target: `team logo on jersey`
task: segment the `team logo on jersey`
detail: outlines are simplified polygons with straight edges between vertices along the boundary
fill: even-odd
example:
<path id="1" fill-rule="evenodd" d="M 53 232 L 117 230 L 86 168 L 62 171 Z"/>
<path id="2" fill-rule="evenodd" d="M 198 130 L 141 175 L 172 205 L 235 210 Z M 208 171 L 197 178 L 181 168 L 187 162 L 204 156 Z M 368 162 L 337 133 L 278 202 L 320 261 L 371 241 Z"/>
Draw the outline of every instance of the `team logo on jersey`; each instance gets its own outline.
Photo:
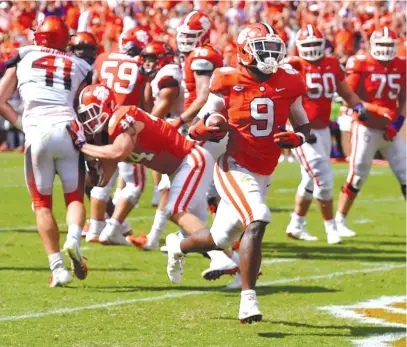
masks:
<path id="1" fill-rule="evenodd" d="M 103 86 L 97 86 L 94 91 L 93 94 L 99 101 L 104 102 L 109 96 L 109 90 Z"/>
<path id="2" fill-rule="evenodd" d="M 204 30 L 206 30 L 206 31 L 210 29 L 210 24 L 209 19 L 205 16 L 203 16 L 200 18 L 200 22 Z"/>
<path id="3" fill-rule="evenodd" d="M 232 88 L 237 92 L 243 91 L 244 87 L 241 85 L 237 85 Z"/>

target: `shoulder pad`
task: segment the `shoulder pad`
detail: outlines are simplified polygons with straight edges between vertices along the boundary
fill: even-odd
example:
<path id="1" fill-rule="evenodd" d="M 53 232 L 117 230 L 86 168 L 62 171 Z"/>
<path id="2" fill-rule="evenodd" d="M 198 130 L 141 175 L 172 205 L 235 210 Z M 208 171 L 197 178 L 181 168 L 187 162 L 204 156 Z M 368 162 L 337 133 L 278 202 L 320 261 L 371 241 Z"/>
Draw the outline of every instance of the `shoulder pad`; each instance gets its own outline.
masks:
<path id="1" fill-rule="evenodd" d="M 214 70 L 215 66 L 214 65 L 211 61 L 206 59 L 200 58 L 201 59 L 196 59 L 192 60 L 191 65 L 191 70 L 196 71 L 210 71 Z"/>
<path id="2" fill-rule="evenodd" d="M 113 140 L 118 136 L 127 130 L 131 125 L 135 123 L 134 113 L 131 106 L 121 106 L 115 111 L 109 121 L 108 125 L 108 129 L 109 137 Z"/>
<path id="3" fill-rule="evenodd" d="M 16 66 L 28 53 L 33 52 L 37 52 L 41 50 L 41 47 L 39 46 L 30 45 L 30 46 L 21 47 L 16 49 L 11 58 L 8 59 L 5 63 L 6 68 L 10 68 Z"/>
<path id="4" fill-rule="evenodd" d="M 281 65 L 280 68 L 282 68 L 286 73 L 291 74 L 299 74 L 299 72 L 293 68 L 294 67 L 290 64 L 285 63 Z"/>
<path id="5" fill-rule="evenodd" d="M 365 55 L 355 55 L 357 56 L 352 56 L 347 60 L 346 67 L 345 69 L 347 73 L 362 72 L 364 71 L 364 69 L 366 57 Z"/>
<path id="6" fill-rule="evenodd" d="M 210 84 L 209 88 L 211 93 L 222 93 L 227 91 L 232 86 L 236 85 L 237 79 L 237 69 L 230 67 L 222 67 L 214 70 L 214 71 L 210 80 Z"/>

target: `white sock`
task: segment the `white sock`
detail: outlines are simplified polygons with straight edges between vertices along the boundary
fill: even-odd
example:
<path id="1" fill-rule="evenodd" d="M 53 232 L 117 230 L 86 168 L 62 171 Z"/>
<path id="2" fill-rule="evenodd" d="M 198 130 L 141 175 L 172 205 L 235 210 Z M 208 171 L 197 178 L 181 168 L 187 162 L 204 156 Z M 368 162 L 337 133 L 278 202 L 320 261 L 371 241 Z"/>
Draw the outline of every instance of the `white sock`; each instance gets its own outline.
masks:
<path id="1" fill-rule="evenodd" d="M 256 298 L 256 291 L 251 289 L 247 290 L 242 290 L 241 293 L 241 297 L 247 299 L 251 300 L 255 300 Z"/>
<path id="2" fill-rule="evenodd" d="M 240 269 L 240 257 L 238 253 L 237 252 L 233 252 L 232 255 L 231 259 L 232 257 L 232 259 L 239 267 Z"/>
<path id="3" fill-rule="evenodd" d="M 64 260 L 63 256 L 61 252 L 56 252 L 58 253 L 55 253 L 48 255 L 50 269 L 53 271 L 57 268 L 65 268 Z"/>
<path id="4" fill-rule="evenodd" d="M 295 224 L 296 225 L 303 225 L 305 221 L 305 217 L 304 216 L 300 216 L 294 212 L 293 212 L 291 216 L 291 222 Z"/>
<path id="5" fill-rule="evenodd" d="M 121 227 L 124 233 L 127 233 L 132 231 L 132 227 L 130 226 L 126 220 L 121 224 Z"/>
<path id="6" fill-rule="evenodd" d="M 71 224 L 73 225 L 69 225 L 68 229 L 68 233 L 67 238 L 70 238 L 75 240 L 79 242 L 80 242 L 81 238 L 82 228 L 79 226 L 75 224 Z"/>
<path id="7" fill-rule="evenodd" d="M 91 219 L 90 222 L 89 232 L 93 234 L 100 234 L 100 233 L 106 225 L 106 222 L 104 221 L 98 221 L 94 219 Z"/>
<path id="8" fill-rule="evenodd" d="M 165 229 L 168 223 L 168 219 L 164 212 L 159 210 L 156 210 L 154 221 L 149 234 L 148 237 L 151 240 L 158 240 Z"/>
<path id="9" fill-rule="evenodd" d="M 326 231 L 334 229 L 336 229 L 336 224 L 335 219 L 331 218 L 333 219 L 327 220 L 325 220 L 324 223 L 325 229 Z"/>
<path id="10" fill-rule="evenodd" d="M 337 211 L 335 218 L 336 221 L 340 223 L 344 223 L 346 219 L 346 215 L 342 214 L 341 212 Z"/>
<path id="11" fill-rule="evenodd" d="M 120 232 L 121 228 L 121 223 L 117 220 L 114 218 L 110 218 L 107 222 L 106 227 L 103 229 L 109 231 L 109 235 L 115 235 Z"/>
<path id="12" fill-rule="evenodd" d="M 115 206 L 116 205 L 120 198 L 120 197 L 122 190 L 121 188 L 116 188 L 113 199 L 112 198 L 112 202 Z"/>
<path id="13" fill-rule="evenodd" d="M 213 250 L 206 253 L 208 254 L 208 255 L 211 259 L 211 261 L 217 264 L 221 263 L 222 264 L 232 263 L 232 259 L 227 256 L 223 251 Z"/>

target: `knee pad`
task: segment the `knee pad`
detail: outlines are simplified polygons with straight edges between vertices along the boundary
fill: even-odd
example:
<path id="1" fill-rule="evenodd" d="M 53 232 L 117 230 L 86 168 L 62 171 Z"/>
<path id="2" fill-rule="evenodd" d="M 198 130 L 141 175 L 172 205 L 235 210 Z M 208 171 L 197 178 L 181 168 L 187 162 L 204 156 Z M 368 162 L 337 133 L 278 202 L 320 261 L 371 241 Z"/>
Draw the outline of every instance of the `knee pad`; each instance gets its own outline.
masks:
<path id="1" fill-rule="evenodd" d="M 342 192 L 351 198 L 355 198 L 359 191 L 360 190 L 356 189 L 351 185 L 347 182 L 343 185 L 342 190 Z"/>
<path id="2" fill-rule="evenodd" d="M 297 190 L 297 194 L 306 200 L 312 200 L 313 196 L 313 190 L 310 190 L 300 185 Z"/>
<path id="3" fill-rule="evenodd" d="M 235 242 L 240 239 L 241 236 L 244 231 L 243 229 L 237 227 L 228 233 L 226 232 L 221 232 L 213 230 L 213 228 L 210 229 L 210 232 L 216 246 L 222 249 L 226 249 L 232 245 Z"/>
<path id="4" fill-rule="evenodd" d="M 91 191 L 91 197 L 96 199 L 105 201 L 106 202 L 109 200 L 112 189 L 108 186 L 104 186 L 106 187 L 93 187 Z"/>
<path id="5" fill-rule="evenodd" d="M 141 187 L 137 187 L 133 184 L 129 183 L 127 183 L 125 187 L 122 190 L 120 196 L 120 198 L 126 199 L 128 201 L 133 205 L 136 205 L 140 197 L 141 193 Z"/>
<path id="6" fill-rule="evenodd" d="M 315 185 L 315 188 L 314 195 L 316 199 L 325 201 L 332 200 L 333 196 L 333 174 L 331 171 L 331 173 L 324 176 L 321 176 L 319 180 L 319 185 Z"/>

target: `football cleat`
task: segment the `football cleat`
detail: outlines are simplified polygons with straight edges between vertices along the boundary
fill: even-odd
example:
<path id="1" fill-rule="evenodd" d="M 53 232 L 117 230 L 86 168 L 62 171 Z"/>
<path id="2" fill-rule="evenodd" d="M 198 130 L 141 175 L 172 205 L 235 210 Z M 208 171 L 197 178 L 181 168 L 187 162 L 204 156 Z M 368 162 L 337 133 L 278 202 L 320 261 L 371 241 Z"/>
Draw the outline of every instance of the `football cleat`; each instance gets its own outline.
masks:
<path id="1" fill-rule="evenodd" d="M 136 237 L 127 237 L 127 240 L 131 242 L 134 246 L 138 247 L 148 251 L 157 250 L 159 247 L 159 240 L 150 240 L 148 236 L 149 235 L 141 234 L 140 236 Z"/>
<path id="2" fill-rule="evenodd" d="M 98 243 L 99 241 L 99 237 L 102 231 L 106 225 L 106 223 L 102 222 L 101 221 L 99 225 L 94 225 L 90 224 L 89 229 L 86 234 L 85 238 L 86 242 Z"/>
<path id="3" fill-rule="evenodd" d="M 87 277 L 88 268 L 84 258 L 81 253 L 79 243 L 76 241 L 71 239 L 66 241 L 64 245 L 64 249 L 65 253 L 69 256 L 71 263 L 71 269 L 73 273 L 78 279 L 83 280 Z"/>
<path id="4" fill-rule="evenodd" d="M 51 288 L 58 287 L 62 287 L 70 283 L 73 279 L 71 275 L 67 269 L 63 267 L 59 267 L 61 268 L 56 268 L 52 273 L 48 285 Z"/>
<path id="5" fill-rule="evenodd" d="M 211 267 L 203 271 L 201 275 L 205 279 L 210 281 L 211 280 L 216 280 L 220 278 L 221 276 L 226 275 L 231 275 L 235 274 L 239 271 L 239 267 L 232 261 L 228 264 L 226 264 L 222 266 L 217 266 L 216 264 L 212 264 L 212 261 L 211 263 Z"/>
<path id="6" fill-rule="evenodd" d="M 262 319 L 262 315 L 259 309 L 259 304 L 255 295 L 250 295 L 246 297 L 242 297 L 241 300 L 239 312 L 239 319 L 241 324 L 245 324 L 247 323 L 251 324 L 253 322 L 260 322 Z"/>
<path id="7" fill-rule="evenodd" d="M 168 253 L 168 249 L 166 245 L 164 245 L 160 247 L 160 251 L 163 253 L 167 254 Z"/>
<path id="8" fill-rule="evenodd" d="M 336 221 L 337 229 L 340 236 L 341 237 L 353 237 L 357 235 L 356 232 L 353 231 L 346 226 L 345 222 Z"/>
<path id="9" fill-rule="evenodd" d="M 290 223 L 287 227 L 286 232 L 287 236 L 291 238 L 296 240 L 311 241 L 316 241 L 319 239 L 318 238 L 310 234 L 305 227 L 305 225 L 302 225 Z"/>
<path id="10" fill-rule="evenodd" d="M 126 222 L 128 221 L 124 221 L 121 225 L 121 232 L 124 237 L 131 236 L 132 236 L 133 232 L 132 234 L 132 227 Z"/>
<path id="11" fill-rule="evenodd" d="M 342 243 L 342 241 L 338 231 L 336 228 L 330 228 L 326 230 L 328 244 L 338 244 Z"/>
<path id="12" fill-rule="evenodd" d="M 183 270 L 184 262 L 184 257 L 182 253 L 180 255 L 179 250 L 180 239 L 178 237 L 175 233 L 170 233 L 166 238 L 166 244 L 168 252 L 167 275 L 171 282 L 176 283 L 180 283 L 182 279 Z"/>

